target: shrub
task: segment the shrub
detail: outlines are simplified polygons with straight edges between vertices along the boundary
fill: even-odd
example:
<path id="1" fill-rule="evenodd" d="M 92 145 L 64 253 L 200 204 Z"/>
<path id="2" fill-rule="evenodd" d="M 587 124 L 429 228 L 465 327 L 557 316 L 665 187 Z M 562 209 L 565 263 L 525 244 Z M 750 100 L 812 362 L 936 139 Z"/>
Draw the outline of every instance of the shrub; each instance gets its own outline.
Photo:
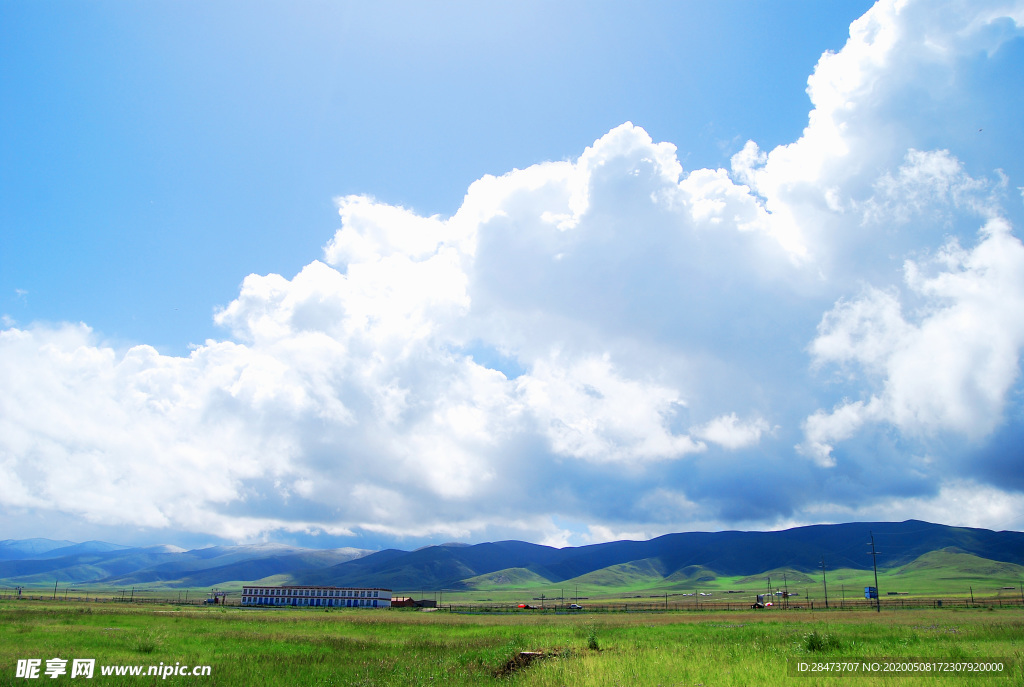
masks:
<path id="1" fill-rule="evenodd" d="M 832 650 L 841 648 L 841 643 L 838 638 L 832 635 L 824 633 L 819 633 L 816 629 L 810 633 L 804 635 L 804 649 L 810 652 L 819 652 Z"/>
<path id="2" fill-rule="evenodd" d="M 150 631 L 141 631 L 132 636 L 130 643 L 130 648 L 139 653 L 152 653 L 156 648 L 162 644 L 162 638 Z"/>

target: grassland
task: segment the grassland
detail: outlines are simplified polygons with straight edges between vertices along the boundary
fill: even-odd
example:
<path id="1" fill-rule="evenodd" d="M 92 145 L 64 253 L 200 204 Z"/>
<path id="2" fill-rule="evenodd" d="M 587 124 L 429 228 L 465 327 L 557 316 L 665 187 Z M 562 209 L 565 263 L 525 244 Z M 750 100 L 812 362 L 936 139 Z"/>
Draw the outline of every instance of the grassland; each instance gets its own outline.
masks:
<path id="1" fill-rule="evenodd" d="M 556 686 L 627 685 L 712 685 L 847 684 L 848 678 L 789 677 L 787 658 L 876 657 L 958 659 L 1002 657 L 1016 662 L 1011 674 L 987 680 L 994 685 L 1024 683 L 1024 613 L 1023 609 L 918 610 L 899 612 L 814 612 L 802 611 L 538 614 L 481 615 L 405 610 L 335 610 L 257 609 L 21 601 L 0 601 L 0 685 L 29 683 L 15 677 L 16 661 L 25 658 L 93 658 L 97 660 L 96 684 L 259 685 L 466 685 L 510 684 Z M 103 677 L 99 665 L 155 665 L 160 664 L 211 665 L 209 677 Z M 869 684 L 936 684 L 937 677 L 874 678 Z M 545 657 L 523 667 L 509 661 L 520 651 L 542 651 Z M 945 676 L 938 680 L 943 686 L 975 684 L 977 676 Z M 66 675 L 46 683 L 78 683 Z"/>

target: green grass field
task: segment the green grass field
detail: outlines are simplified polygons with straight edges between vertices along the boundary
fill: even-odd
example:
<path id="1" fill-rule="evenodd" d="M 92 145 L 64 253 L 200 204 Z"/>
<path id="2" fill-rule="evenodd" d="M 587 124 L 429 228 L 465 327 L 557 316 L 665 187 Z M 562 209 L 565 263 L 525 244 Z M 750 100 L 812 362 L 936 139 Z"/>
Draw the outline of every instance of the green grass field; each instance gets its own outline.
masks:
<path id="1" fill-rule="evenodd" d="M 863 611 L 829 612 L 787 611 L 537 614 L 480 615 L 408 610 L 333 610 L 255 609 L 86 603 L 0 601 L 0 685 L 36 683 L 16 676 L 17 659 L 69 659 L 96 658 L 95 684 L 262 685 L 462 685 L 514 684 L 562 686 L 620 685 L 709 685 L 848 684 L 849 678 L 790 677 L 786 659 L 924 657 L 945 660 L 1000 657 L 1015 662 L 1008 676 L 986 678 L 990 684 L 1024 683 L 1024 609 L 947 609 L 876 613 Z M 130 677 L 101 676 L 101 665 L 157 665 L 210 665 L 210 676 Z M 921 684 L 964 685 L 977 683 L 977 676 L 874 678 L 861 684 Z M 520 651 L 542 651 L 545 657 L 523 666 L 509 662 Z M 66 675 L 53 679 L 40 675 L 46 683 L 83 683 Z"/>

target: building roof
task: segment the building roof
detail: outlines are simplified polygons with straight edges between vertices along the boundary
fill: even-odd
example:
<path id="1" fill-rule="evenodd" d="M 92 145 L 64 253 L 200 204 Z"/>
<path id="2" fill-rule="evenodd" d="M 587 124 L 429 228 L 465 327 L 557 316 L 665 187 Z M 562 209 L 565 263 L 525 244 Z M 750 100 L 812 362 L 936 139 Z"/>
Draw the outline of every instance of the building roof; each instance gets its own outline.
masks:
<path id="1" fill-rule="evenodd" d="M 391 588 L 362 587 L 348 586 L 341 587 L 330 585 L 273 585 L 258 583 L 245 583 L 243 587 L 277 588 L 282 589 L 338 589 L 342 590 L 347 589 L 367 590 L 376 591 L 386 591 L 391 592 Z"/>

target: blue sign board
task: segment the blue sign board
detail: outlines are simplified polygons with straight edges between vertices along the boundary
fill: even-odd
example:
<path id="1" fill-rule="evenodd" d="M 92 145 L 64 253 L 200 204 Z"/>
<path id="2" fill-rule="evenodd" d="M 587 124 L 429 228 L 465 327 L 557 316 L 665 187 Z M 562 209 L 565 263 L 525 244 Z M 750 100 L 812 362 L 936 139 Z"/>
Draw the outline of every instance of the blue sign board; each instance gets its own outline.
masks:
<path id="1" fill-rule="evenodd" d="M 864 594 L 866 599 L 878 599 L 878 593 L 877 588 L 873 587 L 864 587 Z"/>

